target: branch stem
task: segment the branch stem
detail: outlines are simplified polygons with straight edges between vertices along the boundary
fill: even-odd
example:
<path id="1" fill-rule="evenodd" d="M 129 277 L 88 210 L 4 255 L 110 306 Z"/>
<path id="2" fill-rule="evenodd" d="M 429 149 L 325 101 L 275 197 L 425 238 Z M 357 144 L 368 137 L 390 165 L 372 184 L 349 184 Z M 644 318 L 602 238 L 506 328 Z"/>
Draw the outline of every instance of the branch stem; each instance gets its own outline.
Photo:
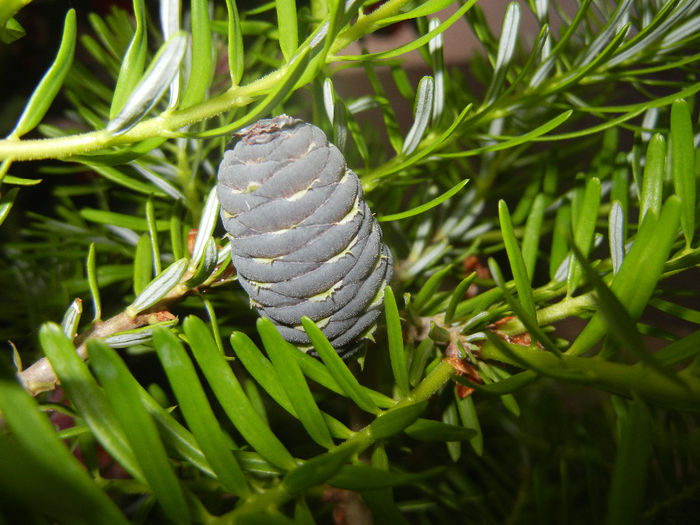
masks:
<path id="1" fill-rule="evenodd" d="M 600 357 L 584 357 L 565 355 L 560 357 L 545 351 L 512 343 L 504 342 L 512 352 L 505 352 L 490 342 L 486 340 L 481 347 L 480 358 L 494 360 L 523 368 L 525 362 L 531 370 L 544 375 L 566 381 L 591 385 L 618 394 L 630 397 L 637 395 L 653 403 L 681 410 L 700 412 L 700 380 L 687 374 L 677 375 L 682 381 L 675 381 L 654 369 L 642 363 L 630 365 L 608 361 Z"/>
<path id="2" fill-rule="evenodd" d="M 296 470 L 292 468 L 277 485 L 260 494 L 252 495 L 236 509 L 218 519 L 216 523 L 233 523 L 237 517 L 263 510 L 278 508 L 286 503 L 296 495 L 284 481 Z M 453 367 L 447 361 L 443 360 L 405 397 L 397 402 L 394 406 L 382 414 L 387 415 L 393 411 L 409 405 L 420 403 L 427 400 L 450 381 L 455 372 Z M 377 441 L 371 430 L 371 424 L 356 433 L 324 455 L 336 454 L 342 451 L 349 452 L 354 455 L 359 454 L 371 446 Z"/>
<path id="3" fill-rule="evenodd" d="M 55 138 L 26 140 L 10 139 L 0 140 L 0 160 L 11 158 L 16 161 L 67 157 L 91 152 L 113 146 L 138 142 L 156 136 L 175 136 L 181 128 L 216 116 L 233 108 L 247 105 L 255 98 L 274 88 L 289 66 L 284 66 L 278 70 L 244 86 L 235 86 L 223 93 L 194 106 L 174 112 L 165 112 L 156 117 L 142 121 L 125 133 L 115 135 L 105 130 L 100 130 L 81 134 Z"/>
<path id="4" fill-rule="evenodd" d="M 344 32 L 340 33 L 331 47 L 329 55 L 332 56 L 352 43 L 357 41 L 362 37 L 374 31 L 377 27 L 378 22 L 385 18 L 395 15 L 404 4 L 408 3 L 409 0 L 390 0 L 385 2 L 379 7 L 367 15 L 363 15 L 359 16 L 355 24 L 354 24 Z"/>
<path id="5" fill-rule="evenodd" d="M 578 316 L 587 311 L 594 311 L 596 307 L 595 293 L 589 292 L 575 297 L 567 297 L 556 303 L 542 308 L 536 312 L 538 325 L 543 326 L 565 319 Z M 515 318 L 503 324 L 499 328 L 500 332 L 510 335 L 514 335 L 523 333 L 527 331 L 520 319 Z"/>
<path id="6" fill-rule="evenodd" d="M 165 112 L 155 117 L 142 121 L 124 133 L 115 135 L 105 130 L 100 130 L 62 137 L 41 139 L 21 140 L 12 137 L 0 141 L 0 161 L 7 159 L 22 161 L 55 158 L 59 159 L 104 149 L 113 146 L 134 143 L 156 136 L 176 136 L 179 130 L 194 123 L 209 119 L 237 107 L 245 106 L 275 88 L 286 73 L 291 64 L 286 64 L 275 71 L 243 86 L 233 86 L 223 93 L 190 107 L 176 111 Z M 363 15 L 348 29 L 336 37 L 332 47 L 332 55 L 374 29 L 379 20 L 394 15 L 409 0 L 390 0 L 369 15 Z M 328 56 L 327 62 L 333 61 L 332 56 Z"/>
<path id="7" fill-rule="evenodd" d="M 87 360 L 87 348 L 86 344 L 89 339 L 104 338 L 124 331 L 131 330 L 162 321 L 163 314 L 168 312 L 168 308 L 183 297 L 190 290 L 180 286 L 175 286 L 172 291 L 151 308 L 135 316 L 131 317 L 124 311 L 104 321 L 96 322 L 87 330 L 78 336 L 75 341 L 77 353 L 82 360 Z M 40 359 L 24 370 L 16 374 L 24 387 L 31 395 L 35 396 L 43 392 L 54 390 L 57 384 L 57 377 L 48 359 L 45 357 Z"/>

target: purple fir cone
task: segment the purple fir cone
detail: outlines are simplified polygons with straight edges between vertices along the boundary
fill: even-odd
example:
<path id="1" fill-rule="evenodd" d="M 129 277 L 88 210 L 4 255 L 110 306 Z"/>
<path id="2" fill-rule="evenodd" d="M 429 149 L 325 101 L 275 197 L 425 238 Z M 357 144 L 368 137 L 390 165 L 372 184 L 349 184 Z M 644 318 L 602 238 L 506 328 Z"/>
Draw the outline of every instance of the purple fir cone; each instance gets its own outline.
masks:
<path id="1" fill-rule="evenodd" d="M 233 149 L 227 150 L 219 167 L 217 190 L 223 224 L 231 239 L 232 260 L 242 286 L 261 315 L 272 320 L 287 341 L 301 345 L 310 344 L 309 339 L 301 326 L 301 317 L 312 318 L 341 355 L 355 341 L 371 332 L 382 310 L 383 289 L 393 275 L 392 255 L 382 240 L 381 229 L 363 199 L 361 184 L 356 174 L 348 168 L 342 154 L 318 127 L 285 115 L 261 120 L 238 133 L 238 141 Z"/>

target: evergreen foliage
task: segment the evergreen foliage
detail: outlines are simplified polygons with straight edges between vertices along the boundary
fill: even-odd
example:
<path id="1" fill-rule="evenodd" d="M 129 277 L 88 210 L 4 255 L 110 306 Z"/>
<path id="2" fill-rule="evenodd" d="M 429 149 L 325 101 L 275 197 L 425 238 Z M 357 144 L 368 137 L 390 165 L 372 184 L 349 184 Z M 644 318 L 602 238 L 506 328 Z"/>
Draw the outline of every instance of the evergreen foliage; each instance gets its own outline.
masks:
<path id="1" fill-rule="evenodd" d="M 697 221 L 700 130 L 695 102 L 700 86 L 700 3 L 692 0 L 580 0 L 574 13 L 546 0 L 507 4 L 500 32 L 493 33 L 477 0 L 384 1 L 282 0 L 260 3 L 163 0 L 152 13 L 144 0 L 134 0 L 132 14 L 115 7 L 105 16 L 68 10 L 55 58 L 0 143 L 0 333 L 8 343 L 0 360 L 0 515 L 9 523 L 324 523 L 344 515 L 371 514 L 376 523 L 689 522 L 697 518 L 700 491 L 700 323 Z M 217 221 L 216 170 L 233 132 L 260 119 L 285 112 L 323 128 L 357 173 L 396 262 L 393 282 L 384 295 L 384 324 L 358 355 L 344 362 L 311 319 L 302 320 L 316 358 L 287 343 L 268 320 L 257 318 L 236 280 L 228 243 Z M 484 48 L 462 69 L 444 64 L 442 32 L 465 20 Z M 393 24 L 412 24 L 416 39 L 386 51 L 348 54 L 348 46 Z M 0 5 L 0 37 L 7 47 L 22 36 L 22 0 L 10 0 Z M 355 98 L 338 94 L 349 72 L 367 77 L 372 91 Z M 418 51 L 430 74 L 412 81 L 403 58 Z M 523 16 L 536 17 L 540 32 L 532 39 L 520 29 Z M 400 103 L 414 107 L 411 126 L 399 125 Z M 68 107 L 59 121 L 54 107 L 62 100 Z M 374 115 L 383 128 L 365 124 Z"/>

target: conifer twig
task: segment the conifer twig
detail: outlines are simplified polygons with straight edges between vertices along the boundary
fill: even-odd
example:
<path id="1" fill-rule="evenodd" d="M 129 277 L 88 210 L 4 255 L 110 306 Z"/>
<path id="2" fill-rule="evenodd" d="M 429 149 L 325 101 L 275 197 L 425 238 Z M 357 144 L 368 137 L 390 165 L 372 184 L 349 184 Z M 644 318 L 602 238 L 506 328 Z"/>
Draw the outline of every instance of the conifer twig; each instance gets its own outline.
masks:
<path id="1" fill-rule="evenodd" d="M 76 351 L 82 360 L 87 360 L 87 340 L 103 338 L 122 332 L 173 319 L 176 317 L 168 311 L 170 306 L 181 299 L 189 290 L 183 293 L 181 287 L 176 286 L 172 291 L 151 308 L 133 317 L 129 316 L 125 310 L 107 320 L 94 323 L 90 328 L 75 338 Z M 38 360 L 30 366 L 17 374 L 19 379 L 26 390 L 34 396 L 44 392 L 50 391 L 56 388 L 58 380 L 54 371 L 48 359 L 45 357 Z"/>

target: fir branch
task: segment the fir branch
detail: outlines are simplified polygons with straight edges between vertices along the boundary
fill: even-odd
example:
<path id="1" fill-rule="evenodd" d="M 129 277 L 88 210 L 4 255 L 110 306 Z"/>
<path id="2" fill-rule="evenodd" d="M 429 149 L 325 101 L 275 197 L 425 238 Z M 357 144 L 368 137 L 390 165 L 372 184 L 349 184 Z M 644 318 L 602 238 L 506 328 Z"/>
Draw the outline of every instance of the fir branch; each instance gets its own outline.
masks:
<path id="1" fill-rule="evenodd" d="M 177 302 L 183 299 L 191 290 L 180 286 L 176 286 L 158 302 L 147 310 L 134 315 L 125 310 L 106 320 L 94 322 L 89 329 L 77 336 L 74 341 L 76 345 L 76 352 L 80 358 L 84 360 L 88 358 L 87 344 L 90 340 L 106 338 L 118 333 L 171 320 L 176 318 L 170 313 L 170 308 Z M 57 385 L 57 377 L 48 360 L 45 356 L 27 368 L 18 372 L 18 378 L 26 390 L 35 396 L 41 393 L 55 389 Z M 187 280 L 183 279 L 183 283 Z"/>

